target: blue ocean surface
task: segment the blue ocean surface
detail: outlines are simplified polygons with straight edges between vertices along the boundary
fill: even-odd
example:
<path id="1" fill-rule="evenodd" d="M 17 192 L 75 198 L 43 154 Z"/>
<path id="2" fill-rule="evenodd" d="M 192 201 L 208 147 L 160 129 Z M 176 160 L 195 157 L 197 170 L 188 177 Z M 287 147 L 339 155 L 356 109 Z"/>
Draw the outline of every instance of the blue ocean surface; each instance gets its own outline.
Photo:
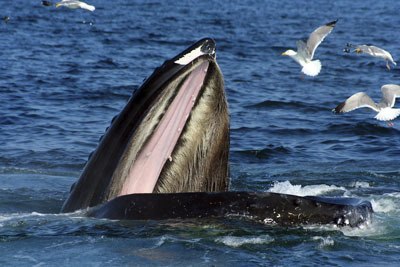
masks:
<path id="1" fill-rule="evenodd" d="M 0 125 L 0 266 L 310 266 L 398 266 L 400 256 L 400 119 L 391 127 L 374 119 L 375 114 L 369 110 L 359 110 L 343 115 L 334 115 L 331 110 L 355 92 L 364 91 L 377 101 L 381 98 L 380 86 L 389 83 L 400 84 L 400 71 L 398 67 L 387 71 L 384 60 L 342 52 L 347 43 L 360 44 L 370 43 L 390 51 L 395 61 L 400 59 L 399 11 L 400 2 L 387 0 L 345 1 L 290 1 L 286 0 L 254 1 L 246 0 L 236 1 L 160 1 L 87 0 L 97 8 L 94 12 L 42 6 L 40 1 L 15 0 L 2 2 L 0 13 Z M 357 228 L 321 226 L 279 227 L 237 219 L 192 221 L 112 221 L 87 218 L 74 214 L 58 214 L 72 184 L 79 176 L 89 155 L 96 147 L 100 137 L 128 100 L 134 90 L 162 63 L 204 36 L 214 38 L 217 44 L 217 59 L 223 73 L 230 111 L 231 127 L 230 168 L 231 190 L 268 191 L 300 195 L 320 195 L 355 197 L 371 201 L 375 213 L 372 222 Z M 315 78 L 302 76 L 298 63 L 280 54 L 287 49 L 296 48 L 296 40 L 307 38 L 315 28 L 338 18 L 337 26 L 316 51 L 315 57 L 323 62 L 321 73 Z"/>

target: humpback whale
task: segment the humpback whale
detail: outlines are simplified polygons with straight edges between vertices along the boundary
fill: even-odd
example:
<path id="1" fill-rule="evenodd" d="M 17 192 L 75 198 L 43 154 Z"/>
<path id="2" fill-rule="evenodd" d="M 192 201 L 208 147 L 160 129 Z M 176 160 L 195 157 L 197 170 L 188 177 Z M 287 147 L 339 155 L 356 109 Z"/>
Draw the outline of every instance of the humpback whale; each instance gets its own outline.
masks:
<path id="1" fill-rule="evenodd" d="M 367 221 L 371 217 L 372 209 L 370 202 L 349 198 L 302 197 L 290 195 L 264 192 L 240 192 L 228 191 L 229 181 L 229 116 L 222 73 L 216 61 L 216 45 L 214 39 L 206 38 L 197 42 L 176 56 L 164 62 L 134 93 L 118 116 L 114 119 L 94 152 L 87 162 L 79 179 L 71 188 L 70 194 L 62 208 L 61 212 L 71 212 L 85 208 L 88 216 L 100 218 L 136 220 L 153 220 L 237 216 L 244 216 L 255 220 L 283 225 L 334 223 L 332 224 L 356 226 Z"/>
<path id="2" fill-rule="evenodd" d="M 224 89 L 222 74 L 215 60 L 215 41 L 207 38 L 196 43 L 158 68 L 154 72 L 132 96 L 119 115 L 115 118 L 96 149 L 88 161 L 79 179 L 73 187 L 70 195 L 63 206 L 62 211 L 67 212 L 94 206 L 122 195 L 138 193 L 218 192 L 228 190 L 229 120 L 228 109 Z"/>

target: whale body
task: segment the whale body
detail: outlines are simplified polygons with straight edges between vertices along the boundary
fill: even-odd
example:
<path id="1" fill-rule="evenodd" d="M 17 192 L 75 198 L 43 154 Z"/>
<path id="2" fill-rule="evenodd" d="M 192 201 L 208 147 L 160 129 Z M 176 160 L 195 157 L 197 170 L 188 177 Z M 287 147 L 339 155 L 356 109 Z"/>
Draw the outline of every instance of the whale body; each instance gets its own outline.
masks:
<path id="1" fill-rule="evenodd" d="M 150 220 L 204 218 L 218 218 L 234 216 L 243 216 L 257 221 L 282 225 L 315 224 L 329 224 L 357 226 L 369 220 L 373 211 L 370 202 L 351 198 L 302 197 L 284 194 L 261 192 L 240 192 L 228 191 L 229 181 L 229 116 L 222 73 L 216 61 L 216 45 L 213 39 L 206 38 L 197 42 L 176 56 L 166 61 L 154 72 L 132 96 L 121 112 L 113 121 L 93 154 L 89 159 L 78 181 L 72 186 L 70 194 L 62 208 L 62 212 L 70 212 L 86 208 L 86 215 L 99 218 L 130 220 Z"/>

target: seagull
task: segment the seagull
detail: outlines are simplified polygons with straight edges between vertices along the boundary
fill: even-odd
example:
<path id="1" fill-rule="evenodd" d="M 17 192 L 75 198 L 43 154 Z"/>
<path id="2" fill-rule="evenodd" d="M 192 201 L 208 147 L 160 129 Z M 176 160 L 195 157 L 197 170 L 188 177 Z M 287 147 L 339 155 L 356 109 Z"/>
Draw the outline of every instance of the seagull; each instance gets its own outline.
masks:
<path id="1" fill-rule="evenodd" d="M 378 47 L 371 45 L 357 45 L 354 51 L 355 52 L 358 54 L 359 54 L 363 53 L 368 54 L 374 57 L 383 58 L 386 62 L 386 67 L 390 70 L 389 60 L 393 65 L 397 65 L 395 61 L 393 59 L 391 54 L 387 51 Z"/>
<path id="2" fill-rule="evenodd" d="M 379 103 L 375 103 L 367 94 L 363 92 L 359 92 L 349 97 L 346 101 L 341 103 L 335 109 L 331 110 L 336 113 L 344 113 L 352 111 L 356 109 L 366 107 L 373 110 L 378 113 L 374 118 L 380 121 L 386 121 L 389 126 L 393 126 L 393 120 L 400 115 L 400 109 L 392 108 L 394 106 L 396 98 L 400 97 L 400 86 L 393 84 L 386 84 L 381 87 L 382 95 L 383 95 L 381 100 Z"/>
<path id="3" fill-rule="evenodd" d="M 303 67 L 301 71 L 305 74 L 309 76 L 317 76 L 321 69 L 321 64 L 320 60 L 312 60 L 316 49 L 328 34 L 330 34 L 336 24 L 337 20 L 336 20 L 319 27 L 311 33 L 306 43 L 301 40 L 297 41 L 297 52 L 290 49 L 281 54 L 291 57 L 293 59 Z"/>
<path id="4" fill-rule="evenodd" d="M 94 11 L 95 9 L 95 7 L 91 5 L 88 5 L 87 3 L 76 0 L 62 0 L 62 1 L 55 4 L 56 7 L 64 6 L 67 7 L 71 9 L 75 9 L 80 8 L 85 9 L 90 11 Z"/>

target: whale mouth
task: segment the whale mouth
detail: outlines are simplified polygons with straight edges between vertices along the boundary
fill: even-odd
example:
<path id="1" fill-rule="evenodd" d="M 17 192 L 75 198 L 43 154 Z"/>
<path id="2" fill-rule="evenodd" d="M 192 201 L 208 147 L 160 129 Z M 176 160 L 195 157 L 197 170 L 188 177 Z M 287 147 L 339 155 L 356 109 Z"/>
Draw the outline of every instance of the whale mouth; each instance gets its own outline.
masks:
<path id="1" fill-rule="evenodd" d="M 122 195 L 141 193 L 165 193 L 207 191 L 227 191 L 229 181 L 228 168 L 229 144 L 229 118 L 222 74 L 216 61 L 215 42 L 206 37 L 171 59 L 164 62 L 134 93 L 118 116 L 114 119 L 94 152 L 90 157 L 78 181 L 72 186 L 70 194 L 61 211 L 66 212 L 98 205 Z"/>
<path id="2" fill-rule="evenodd" d="M 152 193 L 164 166 L 167 161 L 174 161 L 174 150 L 189 118 L 192 110 L 198 99 L 206 77 L 210 62 L 207 60 L 200 59 L 195 63 L 191 63 L 196 67 L 190 66 L 188 74 L 180 81 L 175 81 L 165 86 L 164 92 L 157 98 L 151 109 L 147 114 L 143 121 L 147 122 L 161 114 L 160 119 L 152 125 L 153 131 L 143 131 L 140 127 L 137 131 L 137 135 L 143 134 L 144 135 L 148 134 L 148 137 L 137 137 L 134 139 L 147 139 L 145 143 L 136 154 L 128 157 L 134 159 L 130 165 L 129 169 L 125 169 L 125 178 L 119 195 L 124 195 L 138 193 Z M 179 88 L 176 93 L 174 88 Z M 178 82 L 180 86 L 174 86 Z M 145 123 L 146 127 L 151 123 Z M 156 109 L 153 107 L 162 107 Z"/>
<path id="3" fill-rule="evenodd" d="M 188 61 L 187 58 L 168 61 L 157 71 L 170 76 L 163 81 L 163 75 L 157 75 L 159 82 L 149 85 L 145 83 L 139 90 L 138 94 L 150 93 L 144 97 L 135 94 L 132 99 L 139 99 L 143 102 L 138 103 L 135 126 L 119 162 L 114 171 L 109 187 L 107 199 L 111 199 L 118 196 L 130 194 L 159 192 L 157 185 L 164 176 L 172 176 L 164 171 L 165 165 L 183 165 L 187 164 L 176 151 L 184 141 L 181 140 L 193 138 L 184 138 L 193 113 L 201 112 L 202 108 L 198 105 L 203 96 L 204 92 L 209 86 L 212 74 L 218 67 L 215 60 L 215 54 L 199 54 Z M 203 127 L 193 122 L 191 128 Z M 189 157 L 195 152 L 187 152 Z M 186 61 L 187 64 L 177 64 Z"/>

